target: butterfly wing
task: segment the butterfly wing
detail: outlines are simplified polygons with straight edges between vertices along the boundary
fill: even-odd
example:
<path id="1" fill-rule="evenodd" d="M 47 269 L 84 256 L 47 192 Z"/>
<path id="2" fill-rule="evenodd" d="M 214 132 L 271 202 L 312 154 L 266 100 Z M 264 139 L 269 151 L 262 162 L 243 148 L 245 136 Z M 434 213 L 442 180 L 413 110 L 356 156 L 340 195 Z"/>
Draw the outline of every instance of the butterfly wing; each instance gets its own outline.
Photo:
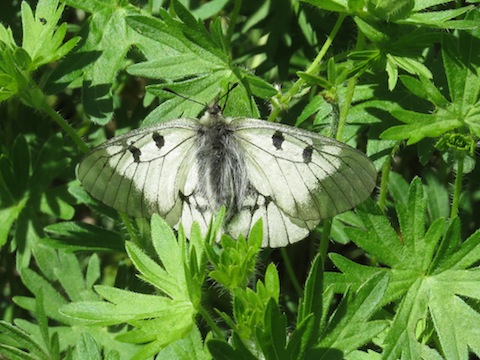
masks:
<path id="1" fill-rule="evenodd" d="M 371 161 L 361 152 L 347 145 L 311 132 L 288 126 L 259 120 L 238 118 L 232 121 L 231 125 L 235 130 L 236 139 L 244 151 L 246 167 L 250 183 L 254 189 L 254 195 L 247 199 L 243 208 L 237 216 L 233 218 L 231 228 L 239 227 L 244 234 L 248 224 L 261 217 L 264 221 L 264 246 L 278 247 L 301 240 L 308 235 L 308 231 L 316 227 L 321 219 L 328 218 L 352 208 L 367 198 L 375 187 L 376 171 Z"/>
<path id="2" fill-rule="evenodd" d="M 111 139 L 94 149 L 84 157 L 77 169 L 77 176 L 85 188 L 93 197 L 118 210 L 136 217 L 148 217 L 157 212 L 166 219 L 169 224 L 176 225 L 179 221 L 190 196 L 194 193 L 196 178 L 191 176 L 192 168 L 196 167 L 196 138 L 198 131 L 198 119 L 177 119 L 162 124 L 145 127 Z"/>

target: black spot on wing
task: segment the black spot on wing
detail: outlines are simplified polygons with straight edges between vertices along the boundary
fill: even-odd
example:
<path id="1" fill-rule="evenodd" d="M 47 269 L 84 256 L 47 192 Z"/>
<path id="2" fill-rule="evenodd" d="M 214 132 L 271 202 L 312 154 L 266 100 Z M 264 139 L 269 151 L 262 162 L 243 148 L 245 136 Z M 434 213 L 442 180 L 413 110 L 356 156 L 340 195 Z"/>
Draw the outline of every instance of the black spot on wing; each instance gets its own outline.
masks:
<path id="1" fill-rule="evenodd" d="M 266 196 L 264 197 L 265 203 L 265 207 L 269 207 L 267 206 L 273 201 L 272 197 L 268 196 Z"/>
<path id="2" fill-rule="evenodd" d="M 274 146 L 277 150 L 281 150 L 283 142 L 285 140 L 283 135 L 282 132 L 278 131 L 276 131 L 272 137 L 272 142 Z"/>
<path id="3" fill-rule="evenodd" d="M 135 160 L 133 161 L 137 163 L 141 161 L 140 160 L 141 153 L 140 149 L 132 145 L 129 145 L 128 149 L 132 154 L 134 159 Z"/>
<path id="4" fill-rule="evenodd" d="M 152 135 L 153 140 L 154 140 L 156 145 L 158 149 L 160 149 L 164 146 L 165 142 L 164 137 L 158 133 L 156 132 L 155 131 Z"/>
<path id="5" fill-rule="evenodd" d="M 311 146 L 307 146 L 303 151 L 303 153 L 302 154 L 304 163 L 309 164 L 312 160 L 313 147 Z"/>

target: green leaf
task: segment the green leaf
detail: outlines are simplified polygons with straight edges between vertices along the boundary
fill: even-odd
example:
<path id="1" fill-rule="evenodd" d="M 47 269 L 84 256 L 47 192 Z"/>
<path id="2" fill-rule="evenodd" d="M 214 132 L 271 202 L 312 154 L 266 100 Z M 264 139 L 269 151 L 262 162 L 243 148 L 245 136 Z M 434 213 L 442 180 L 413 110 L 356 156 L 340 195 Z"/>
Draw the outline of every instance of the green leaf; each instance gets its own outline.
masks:
<path id="1" fill-rule="evenodd" d="M 22 210 L 26 203 L 26 201 L 23 201 L 16 205 L 5 208 L 0 209 L 0 221 L 2 225 L 0 228 L 0 248 L 7 242 L 8 236 L 10 233 L 11 228 L 13 224 L 17 219 Z"/>
<path id="2" fill-rule="evenodd" d="M 153 246 L 161 262 L 162 267 L 152 259 L 148 257 L 133 243 L 127 243 L 127 251 L 133 263 L 141 272 L 141 278 L 155 286 L 162 291 L 160 295 L 143 294 L 107 286 L 96 286 L 95 290 L 107 301 L 81 301 L 68 304 L 62 308 L 62 313 L 88 324 L 103 325 L 109 325 L 127 323 L 133 326 L 133 330 L 119 336 L 119 340 L 131 343 L 148 343 L 135 355 L 139 358 L 155 354 L 163 348 L 183 338 L 193 328 L 200 291 L 191 287 L 202 287 L 203 277 L 195 272 L 205 266 L 188 267 L 188 263 L 192 258 L 196 258 L 196 249 L 187 245 L 184 236 L 176 240 L 170 227 L 157 215 L 153 215 L 151 221 L 151 230 Z M 201 280 L 196 282 L 187 281 L 187 277 Z M 166 333 L 163 329 L 170 329 Z"/>
<path id="3" fill-rule="evenodd" d="M 127 253 L 135 266 L 140 272 L 142 274 L 140 278 L 150 283 L 169 296 L 173 298 L 176 298 L 182 295 L 182 285 L 185 286 L 185 283 L 178 284 L 176 276 L 172 276 L 153 260 L 146 255 L 133 243 L 127 242 L 126 246 L 127 250 Z"/>
<path id="4" fill-rule="evenodd" d="M 314 328 L 318 328 L 321 317 L 323 300 L 321 294 L 323 290 L 323 268 L 322 257 L 319 253 L 315 258 L 310 269 L 305 285 L 304 292 L 304 296 L 299 306 L 297 324 L 298 325 L 303 321 L 312 313 L 314 320 Z"/>
<path id="5" fill-rule="evenodd" d="M 11 192 L 17 200 L 21 199 L 27 189 L 31 171 L 30 166 L 31 162 L 30 155 L 30 150 L 27 144 L 25 137 L 20 134 L 15 140 L 12 149 L 12 156 L 11 163 L 12 161 L 13 178 L 16 180 L 11 184 L 12 186 L 10 189 Z"/>
<path id="6" fill-rule="evenodd" d="M 88 24 L 88 29 L 85 29 L 85 41 L 71 54 L 62 63 L 51 76 L 52 86 L 47 89 L 51 92 L 60 91 L 72 81 L 82 76 L 83 100 L 85 110 L 93 122 L 100 124 L 105 124 L 111 119 L 113 112 L 112 84 L 118 72 L 124 65 L 124 58 L 130 48 L 135 41 L 137 35 L 132 32 L 125 22 L 125 17 L 131 13 L 139 13 L 134 7 L 121 2 L 112 6 L 105 2 L 96 2 L 82 5 L 89 11 L 94 8 Z"/>
<path id="7" fill-rule="evenodd" d="M 206 254 L 214 269 L 209 272 L 209 276 L 227 289 L 232 290 L 238 288 L 244 288 L 249 281 L 254 272 L 257 258 L 262 242 L 262 225 L 260 220 L 252 227 L 248 242 L 242 237 L 234 241 L 229 237 L 224 235 L 221 239 L 221 248 L 217 249 L 208 244 L 206 246 Z M 271 284 L 278 290 L 273 274 L 268 278 Z"/>
<path id="8" fill-rule="evenodd" d="M 314 315 L 312 314 L 304 318 L 302 322 L 297 322 L 297 325 L 294 331 L 290 334 L 287 345 L 286 354 L 290 358 L 303 358 L 308 351 L 312 347 L 308 340 L 315 339 L 315 335 L 318 334 L 318 329 L 314 328 Z"/>
<path id="9" fill-rule="evenodd" d="M 59 311 L 60 308 L 68 302 L 65 299 L 49 282 L 32 270 L 24 268 L 21 273 L 22 280 L 25 286 L 34 294 L 43 293 L 45 313 L 51 318 L 66 324 L 74 323 L 71 320 L 62 315 Z M 14 298 L 14 302 L 19 306 L 29 310 L 34 311 L 35 307 L 35 301 L 32 299 L 19 296 Z"/>
<path id="10" fill-rule="evenodd" d="M 407 123 L 408 125 L 393 126 L 385 131 L 379 136 L 383 139 L 398 140 L 408 139 L 408 144 L 413 144 L 421 140 L 426 137 L 437 137 L 447 132 L 463 126 L 461 121 L 445 111 L 440 111 L 435 114 L 424 114 L 406 110 L 395 110 L 391 114 L 401 121 Z"/>
<path id="11" fill-rule="evenodd" d="M 192 15 L 197 18 L 204 20 L 208 19 L 212 17 L 219 12 L 227 5 L 228 1 L 229 0 L 213 0 L 211 1 L 203 4 L 194 10 L 192 11 Z"/>
<path id="12" fill-rule="evenodd" d="M 267 359 L 282 358 L 286 352 L 286 318 L 285 314 L 280 313 L 278 306 L 274 299 L 270 298 L 265 309 L 265 316 L 263 328 L 257 329 L 257 336 L 264 355 Z"/>
<path id="13" fill-rule="evenodd" d="M 73 353 L 74 359 L 84 359 L 86 358 L 94 360 L 101 360 L 102 358 L 100 350 L 98 345 L 93 336 L 87 333 L 84 333 L 79 344 L 75 348 Z"/>
<path id="14" fill-rule="evenodd" d="M 42 194 L 40 200 L 39 209 L 41 212 L 63 220 L 69 220 L 75 215 L 75 210 L 73 206 L 71 206 L 72 198 L 68 191 L 68 186 L 67 185 L 63 186 L 58 186 L 54 188 L 49 188 L 44 192 Z"/>
<path id="15" fill-rule="evenodd" d="M 395 250 L 404 262 L 392 262 L 392 269 L 370 267 L 357 264 L 340 256 L 331 256 L 334 263 L 345 275 L 326 273 L 325 282 L 338 292 L 343 291 L 349 287 L 356 289 L 361 281 L 389 273 L 390 280 L 383 296 L 376 301 L 380 304 L 386 304 L 394 299 L 401 298 L 400 306 L 392 315 L 393 319 L 383 343 L 383 359 L 419 358 L 421 353 L 428 350 L 421 345 L 422 339 L 431 337 L 433 332 L 438 338 L 442 349 L 447 349 L 449 358 L 467 358 L 469 350 L 477 354 L 478 328 L 472 323 L 466 328 L 459 326 L 449 330 L 447 324 L 462 323 L 461 316 L 476 319 L 480 316 L 476 308 L 470 306 L 480 298 L 480 291 L 475 284 L 480 273 L 476 268 L 468 269 L 480 260 L 480 238 L 478 231 L 460 245 L 460 220 L 453 220 L 445 233 L 443 218 L 438 218 L 426 229 L 426 201 L 420 179 L 414 179 L 411 184 L 405 202 L 397 202 L 397 210 L 400 227 L 400 236 L 405 242 Z M 363 247 L 368 244 L 365 239 L 358 241 L 363 235 L 357 231 L 350 231 L 353 240 Z M 371 234 L 374 227 L 366 221 L 373 217 L 362 214 L 364 210 L 358 209 L 360 217 Z M 385 225 L 378 235 L 387 238 L 394 237 L 387 233 L 391 231 Z M 373 246 L 370 251 L 373 256 L 383 255 Z M 385 221 L 380 219 L 375 219 L 375 223 Z M 444 319 L 446 310 L 449 315 Z M 457 340 L 462 336 L 462 341 Z"/>
<path id="16" fill-rule="evenodd" d="M 232 337 L 233 339 L 233 344 L 236 345 L 235 348 L 230 344 L 223 340 L 217 339 L 210 339 L 207 343 L 208 348 L 211 354 L 214 359 L 223 360 L 254 360 L 259 359 L 254 356 L 244 344 L 235 332 Z"/>
<path id="17" fill-rule="evenodd" d="M 469 268 L 480 259 L 480 231 L 477 231 L 458 247 L 459 228 L 458 230 L 448 228 L 451 230 L 445 234 L 450 237 L 450 242 L 449 247 L 450 251 L 446 251 L 444 257 L 442 257 L 439 265 L 437 271 L 445 271 L 449 269 L 455 270 Z M 460 225 L 459 219 L 453 221 L 451 226 Z M 456 251 L 452 253 L 452 252 L 456 247 Z"/>
<path id="18" fill-rule="evenodd" d="M 381 210 L 370 202 L 367 202 L 363 204 L 366 207 L 357 209 L 359 216 L 362 221 L 366 231 L 359 228 L 349 228 L 345 229 L 346 232 L 357 245 L 378 257 L 379 262 L 392 266 L 398 266 L 404 263 L 402 252 L 402 247 L 400 240 Z"/>
<path id="19" fill-rule="evenodd" d="M 156 360 L 181 360 L 188 359 L 203 360 L 207 360 L 211 359 L 205 347 L 204 348 L 202 337 L 200 332 L 197 327 L 193 327 L 189 334 L 183 338 L 171 344 L 165 348 L 160 351 L 156 356 Z"/>
<path id="20" fill-rule="evenodd" d="M 445 107 L 448 105 L 448 101 L 432 83 L 428 78 L 422 77 L 418 80 L 413 77 L 405 75 L 401 75 L 400 79 L 410 92 L 415 95 L 431 102 L 438 107 Z"/>
<path id="21" fill-rule="evenodd" d="M 471 128 L 478 137 L 480 133 L 478 130 L 478 117 L 474 110 L 472 120 L 468 119 L 468 116 L 471 111 L 472 106 L 478 104 L 479 100 L 478 94 L 480 90 L 478 70 L 480 63 L 471 60 L 477 55 L 471 51 L 480 45 L 480 40 L 466 33 L 458 34 L 458 40 L 448 36 L 444 38 L 442 55 L 451 99 L 457 106 L 458 115 L 464 117 L 465 122 L 474 128 Z"/>
<path id="22" fill-rule="evenodd" d="M 427 207 L 429 215 L 431 220 L 435 220 L 439 218 L 447 218 L 450 213 L 450 199 L 449 194 L 445 186 L 438 178 L 433 172 L 427 171 L 424 176 L 426 183 L 427 190 L 426 191 L 428 197 L 427 200 Z"/>
<path id="23" fill-rule="evenodd" d="M 397 21 L 400 23 L 429 26 L 436 28 L 457 29 L 473 29 L 478 25 L 474 21 L 462 20 L 452 20 L 467 12 L 472 10 L 472 6 L 466 6 L 456 9 L 430 11 L 413 14 L 407 19 Z"/>
<path id="24" fill-rule="evenodd" d="M 403 237 L 404 246 L 414 252 L 414 248 L 424 236 L 425 232 L 426 217 L 425 216 L 426 203 L 423 191 L 423 186 L 419 178 L 415 178 L 411 183 L 406 204 L 398 203 L 396 208 Z"/>
<path id="25" fill-rule="evenodd" d="M 117 233 L 97 226 L 81 222 L 60 222 L 60 223 L 49 225 L 44 228 L 44 231 L 52 237 L 42 239 L 42 242 L 56 248 L 61 248 L 70 251 L 88 250 L 91 251 L 113 251 L 122 252 L 124 248 L 121 236 Z"/>
<path id="26" fill-rule="evenodd" d="M 301 0 L 303 1 L 311 4 L 320 8 L 328 11 L 339 12 L 348 12 L 348 2 L 345 0 Z"/>
<path id="27" fill-rule="evenodd" d="M 1 320 L 0 323 L 0 332 L 5 336 L 16 343 L 19 348 L 25 349 L 30 352 L 14 351 L 14 349 L 5 345 L 0 344 L 0 354 L 18 356 L 11 359 L 47 359 L 48 355 L 43 348 L 32 339 L 29 334 L 24 331 L 18 327 L 8 323 L 8 322 Z"/>
<path id="28" fill-rule="evenodd" d="M 355 17 L 354 20 L 358 27 L 361 32 L 370 40 L 375 43 L 384 44 L 389 40 L 388 36 L 382 28 L 380 24 L 375 22 L 369 22 L 359 17 Z"/>
<path id="29" fill-rule="evenodd" d="M 367 2 L 368 10 L 375 16 L 382 20 L 389 21 L 396 21 L 400 19 L 407 18 L 413 8 L 416 2 L 412 0 L 404 0 L 398 1 L 392 0 L 388 1 L 380 0 L 369 0 Z"/>
<path id="30" fill-rule="evenodd" d="M 377 274 L 362 285 L 352 298 L 346 294 L 329 320 L 321 340 L 316 346 L 322 348 L 340 350 L 346 353 L 350 352 L 371 340 L 375 336 L 388 327 L 386 321 L 368 321 L 372 315 L 379 307 L 386 291 L 389 280 L 388 274 Z"/>
<path id="31" fill-rule="evenodd" d="M 33 165 L 33 169 L 30 181 L 30 193 L 39 193 L 49 186 L 53 179 L 63 172 L 71 160 L 67 156 L 63 155 L 63 137 L 56 135 L 48 139 L 43 145 Z"/>

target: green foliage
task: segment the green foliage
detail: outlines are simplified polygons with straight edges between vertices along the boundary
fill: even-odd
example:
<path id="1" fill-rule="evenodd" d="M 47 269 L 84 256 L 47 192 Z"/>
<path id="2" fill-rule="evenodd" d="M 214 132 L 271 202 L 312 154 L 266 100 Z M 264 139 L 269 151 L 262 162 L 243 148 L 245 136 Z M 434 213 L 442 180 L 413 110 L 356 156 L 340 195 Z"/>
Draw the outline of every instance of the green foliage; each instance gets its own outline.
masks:
<path id="1" fill-rule="evenodd" d="M 0 358 L 14 359 L 466 359 L 480 355 L 479 276 L 477 266 L 480 261 L 480 197 L 476 148 L 480 133 L 480 52 L 479 13 L 470 5 L 438 0 L 324 0 L 247 2 L 239 0 L 129 2 L 125 0 L 42 0 L 2 4 L 0 19 L 0 259 Z M 75 179 L 75 166 L 90 147 L 131 129 L 183 116 L 198 117 L 204 105 L 219 99 L 226 115 L 265 118 L 311 129 L 366 150 L 380 172 L 377 196 L 351 211 L 324 222 L 309 239 L 281 250 L 262 250 L 262 222 L 255 224 L 248 238 L 233 239 L 220 233 L 225 209 L 215 217 L 206 235 L 195 224 L 187 241 L 181 228 L 174 232 L 160 217 L 133 220 L 93 200 Z M 234 84 L 238 84 L 225 98 L 219 98 Z"/>

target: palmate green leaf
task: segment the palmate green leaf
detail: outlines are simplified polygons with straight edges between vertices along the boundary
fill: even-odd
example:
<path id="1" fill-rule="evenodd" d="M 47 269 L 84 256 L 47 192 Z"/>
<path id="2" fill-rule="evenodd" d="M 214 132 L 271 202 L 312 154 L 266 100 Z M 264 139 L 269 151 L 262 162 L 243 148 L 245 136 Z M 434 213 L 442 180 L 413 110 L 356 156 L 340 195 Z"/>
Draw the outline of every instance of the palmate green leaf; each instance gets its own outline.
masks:
<path id="1" fill-rule="evenodd" d="M 19 348 L 28 350 L 28 354 L 26 351 L 18 350 L 5 344 L 0 344 L 0 354 L 6 355 L 6 358 L 17 359 L 47 359 L 49 354 L 26 332 L 20 328 L 4 321 L 0 321 L 0 333 L 13 343 L 15 343 Z"/>
<path id="2" fill-rule="evenodd" d="M 75 300 L 98 300 L 99 296 L 93 291 L 92 286 L 100 278 L 100 265 L 96 254 L 89 259 L 86 270 L 82 271 L 79 261 L 74 255 L 56 251 L 40 245 L 35 247 L 34 255 L 36 263 L 41 272 L 37 273 L 29 269 L 22 269 L 21 274 L 22 282 L 35 297 L 14 296 L 15 303 L 24 309 L 31 312 L 37 319 L 36 324 L 22 319 L 15 319 L 15 323 L 29 341 L 38 344 L 49 354 L 45 357 L 37 357 L 36 359 L 45 359 L 60 358 L 56 354 L 66 351 L 68 346 L 73 347 L 77 346 L 82 347 L 82 333 L 88 333 L 95 339 L 97 344 L 105 351 L 117 350 L 126 356 L 132 355 L 136 347 L 130 344 L 123 344 L 114 338 L 121 332 L 126 330 L 118 328 L 114 331 L 107 331 L 103 328 L 97 327 L 85 327 L 81 325 L 77 321 L 63 315 L 59 312 L 60 308 L 68 302 L 67 298 Z M 32 350 L 27 346 L 19 344 L 19 348 Z"/>
<path id="3" fill-rule="evenodd" d="M 205 274 L 205 260 L 202 242 L 194 239 L 191 243 L 187 242 L 181 231 L 178 240 L 174 236 L 173 232 L 166 222 L 157 215 L 153 215 L 151 221 L 151 230 L 153 246 L 162 266 L 142 252 L 140 248 L 132 243 L 127 243 L 127 252 L 134 265 L 141 273 L 140 277 L 161 291 L 159 295 L 143 294 L 107 286 L 96 286 L 95 290 L 107 301 L 82 301 L 70 303 L 62 308 L 63 313 L 83 323 L 99 325 L 110 325 L 127 323 L 133 326 L 132 330 L 118 337 L 122 341 L 132 343 L 146 343 L 133 358 L 143 358 L 154 355 L 167 346 L 185 337 L 195 326 L 195 318 L 200 301 L 201 287 L 203 283 Z M 198 230 L 192 230 L 192 236 L 201 236 Z"/>
<path id="4" fill-rule="evenodd" d="M 86 358 L 94 360 L 101 360 L 102 358 L 101 350 L 98 345 L 93 336 L 85 332 L 82 337 L 82 338 L 78 345 L 73 352 L 73 359 L 84 359 Z"/>
<path id="5" fill-rule="evenodd" d="M 439 137 L 451 131 L 457 131 L 461 133 L 468 132 L 478 137 L 480 133 L 480 82 L 478 74 L 480 64 L 474 51 L 480 46 L 480 39 L 465 32 L 461 32 L 455 36 L 445 36 L 442 46 L 442 55 L 448 86 L 449 100 L 446 99 L 443 93 L 424 77 L 420 77 L 420 82 L 404 76 L 402 82 L 416 95 L 431 102 L 435 106 L 435 110 L 429 114 L 401 109 L 395 111 L 391 114 L 406 125 L 392 126 L 381 134 L 382 139 L 400 140 L 407 139 L 409 145 L 428 137 L 432 138 Z"/>
<path id="6" fill-rule="evenodd" d="M 203 24 L 195 19 L 180 3 L 175 1 L 174 7 L 180 20 L 174 18 L 165 10 L 160 11 L 161 19 L 151 17 L 143 15 L 132 15 L 127 18 L 127 23 L 145 39 L 155 42 L 165 50 L 146 53 L 147 61 L 135 64 L 127 68 L 130 74 L 149 78 L 158 79 L 167 84 L 147 86 L 148 91 L 154 95 L 159 96 L 163 101 L 155 110 L 150 113 L 142 124 L 147 125 L 180 117 L 197 117 L 201 110 L 219 96 L 224 94 L 229 86 L 235 83 L 239 85 L 234 90 L 229 92 L 228 103 L 225 107 L 225 115 L 240 115 L 259 117 L 258 108 L 250 97 L 252 93 L 263 98 L 271 97 L 277 92 L 271 85 L 252 74 L 233 65 L 230 56 L 230 50 L 222 31 L 220 19 L 212 21 L 209 33 Z M 165 86 L 183 96 L 175 96 L 162 90 Z M 192 99 L 200 103 L 196 104 L 184 97 Z M 140 41 L 137 45 L 144 50 Z"/>
<path id="7" fill-rule="evenodd" d="M 389 90 L 393 90 L 397 84 L 399 71 L 402 70 L 414 75 L 431 78 L 432 74 L 427 66 L 425 66 L 422 51 L 433 43 L 440 42 L 441 38 L 436 32 L 415 28 L 393 23 L 378 22 L 356 16 L 354 19 L 359 29 L 374 45 L 373 49 L 354 51 L 349 54 L 350 59 L 356 60 L 354 67 L 354 72 L 362 72 L 369 68 L 379 69 L 384 67 L 388 75 L 388 84 Z"/>
<path id="8" fill-rule="evenodd" d="M 41 212 L 49 215 L 63 220 L 67 220 L 71 219 L 75 215 L 75 208 L 71 205 L 74 201 L 73 197 L 68 191 L 68 185 L 62 185 L 54 188 L 48 188 L 42 193 L 39 206 Z"/>
<path id="9" fill-rule="evenodd" d="M 54 248 L 63 249 L 70 252 L 86 250 L 93 251 L 109 251 L 124 252 L 124 244 L 121 237 L 118 233 L 93 225 L 81 222 L 61 222 L 45 226 L 44 231 L 50 236 L 42 239 L 42 242 Z"/>
<path id="10" fill-rule="evenodd" d="M 344 275 L 326 274 L 326 284 L 333 284 L 336 293 L 350 287 L 355 290 L 364 280 L 371 278 L 373 274 L 388 273 L 391 279 L 380 304 L 386 304 L 397 299 L 401 300 L 382 345 L 384 359 L 420 358 L 422 353 L 431 351 L 421 343 L 426 342 L 432 334 L 427 331 L 423 333 L 421 329 L 432 328 L 442 350 L 447 354 L 446 358 L 467 358 L 469 350 L 479 355 L 478 345 L 480 330 L 480 324 L 476 322 L 480 315 L 470 302 L 480 300 L 480 291 L 476 285 L 479 280 L 479 270 L 471 267 L 480 261 L 480 231 L 475 233 L 463 243 L 459 243 L 460 237 L 459 219 L 453 221 L 444 232 L 445 221 L 441 218 L 433 221 L 427 229 L 426 222 L 426 200 L 421 183 L 417 178 L 411 184 L 406 201 L 397 203 L 397 210 L 400 226 L 401 243 L 398 235 L 387 228 L 386 219 L 382 214 L 366 213 L 361 207 L 358 211 L 367 231 L 363 233 L 357 229 L 348 230 L 352 240 L 360 246 L 366 249 L 382 263 L 391 267 L 382 269 L 360 265 L 339 256 L 332 256 L 333 263 L 342 271 Z M 383 242 L 389 242 L 396 247 L 397 256 L 402 261 L 395 261 L 384 248 L 370 245 L 383 235 Z M 466 326 L 462 326 L 467 318 L 473 321 Z M 460 324 L 451 329 L 452 324 Z"/>
<path id="11" fill-rule="evenodd" d="M 155 358 L 157 360 L 184 360 L 188 359 L 195 360 L 208 360 L 212 358 L 204 346 L 203 343 L 202 337 L 199 330 L 195 327 L 194 327 L 189 334 L 180 340 L 176 341 L 160 351 Z"/>
<path id="12" fill-rule="evenodd" d="M 418 79 L 407 75 L 402 75 L 399 77 L 404 86 L 413 94 L 430 102 L 436 106 L 443 108 L 448 105 L 448 101 L 443 95 L 428 78 L 422 76 Z"/>
<path id="13" fill-rule="evenodd" d="M 40 66 L 58 60 L 70 52 L 79 41 L 79 37 L 72 38 L 62 45 L 67 29 L 66 23 L 63 23 L 59 26 L 57 25 L 63 13 L 64 5 L 59 5 L 58 0 L 40 0 L 37 5 L 36 10 L 34 15 L 29 5 L 25 2 L 22 3 L 22 16 L 23 38 L 22 46 L 27 52 L 32 60 L 31 66 L 30 70 L 35 70 Z"/>
<path id="14" fill-rule="evenodd" d="M 367 201 L 363 206 L 362 211 L 358 211 L 359 216 L 363 224 L 368 231 L 358 228 L 345 229 L 346 233 L 353 239 L 355 243 L 363 248 L 369 253 L 373 253 L 378 257 L 378 261 L 393 267 L 400 266 L 404 263 L 404 256 L 402 253 L 402 246 L 395 231 L 383 214 L 372 202 Z"/>
<path id="15" fill-rule="evenodd" d="M 124 65 L 126 54 L 139 36 L 126 25 L 125 18 L 128 14 L 139 13 L 138 9 L 125 2 L 110 1 L 80 2 L 72 0 L 66 1 L 67 5 L 77 6 L 92 14 L 82 33 L 86 40 L 57 67 L 50 77 L 50 82 L 46 88 L 48 92 L 55 93 L 62 90 L 75 80 L 82 79 L 84 108 L 91 120 L 99 124 L 105 124 L 111 119 L 113 112 L 112 84 L 118 72 Z M 152 45 L 153 50 L 157 50 Z"/>
<path id="16" fill-rule="evenodd" d="M 165 85 L 151 86 L 147 88 L 149 92 L 165 100 L 144 119 L 143 126 L 183 116 L 190 117 L 196 117 L 203 108 L 202 104 L 209 104 L 222 92 L 226 92 L 228 84 L 238 83 L 241 85 L 229 93 L 229 103 L 226 108 L 225 115 L 229 112 L 236 115 L 241 114 L 258 117 L 258 111 L 254 103 L 250 99 L 246 89 L 242 84 L 242 78 L 252 84 L 252 90 L 258 95 L 267 96 L 275 93 L 272 87 L 260 81 L 254 76 L 235 68 L 231 65 L 228 53 L 221 44 L 217 44 L 205 30 L 202 24 L 201 28 L 195 23 L 198 35 L 191 34 L 192 30 L 184 24 L 169 17 L 168 13 L 163 13 L 164 21 L 144 16 L 132 16 L 128 18 L 129 25 L 144 36 L 148 37 L 168 47 L 168 51 L 156 53 L 145 62 L 133 65 L 128 68 L 129 74 L 158 79 L 169 82 L 168 88 L 186 97 L 193 99 L 201 104 L 196 104 L 185 98 L 168 94 L 162 90 Z M 183 11 L 183 16 L 189 22 L 193 21 Z"/>
<path id="17" fill-rule="evenodd" d="M 391 127 L 383 132 L 381 135 L 381 139 L 394 140 L 399 140 L 408 139 L 407 143 L 410 145 L 415 143 L 427 137 L 438 137 L 447 132 L 463 127 L 463 122 L 453 114 L 451 112 L 440 109 L 433 114 L 426 114 L 402 109 L 392 112 L 392 115 L 401 121 L 407 123 L 407 125 L 400 125 Z"/>
<path id="18" fill-rule="evenodd" d="M 450 196 L 446 187 L 435 174 L 431 171 L 426 171 L 424 177 L 426 184 L 426 193 L 428 194 L 427 207 L 430 219 L 447 218 L 450 213 Z"/>
<path id="19" fill-rule="evenodd" d="M 328 321 L 326 329 L 322 332 L 320 341 L 316 344 L 316 348 L 339 350 L 346 354 L 357 349 L 368 342 L 374 337 L 386 329 L 388 325 L 386 321 L 379 320 L 369 321 L 373 313 L 378 310 L 382 301 L 389 282 L 389 275 L 379 273 L 371 278 L 359 288 L 352 298 L 347 292 L 342 300 Z M 328 350 L 323 350 L 323 355 L 327 360 L 329 354 Z"/>
<path id="20" fill-rule="evenodd" d="M 219 360 L 256 360 L 259 358 L 255 356 L 251 352 L 243 343 L 240 337 L 235 333 L 233 333 L 231 343 L 218 339 L 210 339 L 207 343 L 208 348 L 210 353 L 214 359 Z"/>
<path id="21" fill-rule="evenodd" d="M 448 29 L 475 29 L 479 24 L 472 20 L 454 20 L 467 12 L 473 10 L 473 6 L 465 6 L 460 8 L 456 9 L 432 11 L 417 13 L 411 15 L 406 19 L 399 19 L 397 23 L 416 25 L 421 25 L 425 27 L 430 27 Z"/>
<path id="22" fill-rule="evenodd" d="M 349 6 L 348 1 L 344 0 L 301 0 L 328 11 L 343 12 L 348 12 L 349 10 Z"/>
<path id="23" fill-rule="evenodd" d="M 368 0 L 367 3 L 368 11 L 381 20 L 390 21 L 394 22 L 404 18 L 408 17 L 411 11 L 414 7 L 415 1 L 411 0 L 404 0 L 398 1 L 392 0 L 388 1 L 382 0 Z"/>
<path id="24" fill-rule="evenodd" d="M 23 34 L 22 47 L 18 47 L 15 42 L 11 30 L 0 26 L 0 64 L 0 101 L 17 95 L 23 103 L 36 109 L 45 109 L 45 96 L 30 74 L 41 66 L 58 60 L 70 52 L 78 42 L 80 38 L 74 37 L 63 44 L 66 33 L 66 22 L 58 25 L 64 6 L 59 4 L 57 0 L 39 0 L 34 14 L 28 2 L 21 2 L 21 14 Z"/>
<path id="25" fill-rule="evenodd" d="M 41 224 L 37 214 L 53 214 L 67 219 L 74 215 L 73 207 L 68 203 L 74 203 L 73 198 L 62 189 L 50 184 L 64 172 L 70 161 L 63 151 L 63 138 L 59 135 L 55 135 L 44 142 L 39 151 L 31 152 L 31 147 L 20 134 L 12 146 L 9 158 L 0 157 L 0 167 L 2 171 L 0 178 L 0 183 L 5 191 L 2 195 L 0 215 L 4 221 L 0 237 L 0 243 L 5 243 L 8 239 L 8 235 L 13 234 L 14 243 L 20 250 L 17 265 L 21 268 L 29 262 L 33 245 L 37 243 L 41 235 Z"/>
<path id="26" fill-rule="evenodd" d="M 67 300 L 54 288 L 50 282 L 33 271 L 25 268 L 22 274 L 22 279 L 25 284 L 33 294 L 43 293 L 45 311 L 47 316 L 61 323 L 70 325 L 75 322 L 59 313 L 58 309 L 67 304 Z M 34 299 L 19 296 L 14 298 L 14 302 L 23 308 L 33 311 L 35 310 L 35 304 Z M 77 286 L 81 287 L 85 284 L 65 284 L 71 287 Z"/>

